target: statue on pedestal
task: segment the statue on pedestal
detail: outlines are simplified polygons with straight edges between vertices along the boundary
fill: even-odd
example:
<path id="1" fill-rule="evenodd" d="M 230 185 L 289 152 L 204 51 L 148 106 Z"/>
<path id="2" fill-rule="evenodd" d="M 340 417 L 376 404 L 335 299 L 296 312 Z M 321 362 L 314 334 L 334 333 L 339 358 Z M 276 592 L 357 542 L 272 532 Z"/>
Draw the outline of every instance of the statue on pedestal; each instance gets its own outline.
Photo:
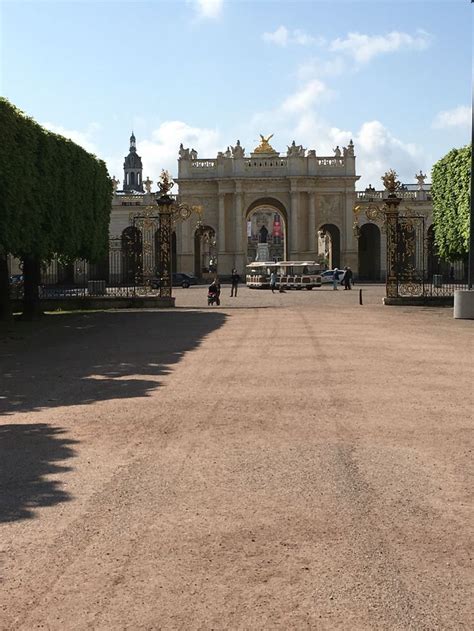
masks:
<path id="1" fill-rule="evenodd" d="M 114 175 L 112 179 L 113 189 L 113 190 L 114 195 L 117 191 L 118 186 L 120 182 Z"/>
<path id="2" fill-rule="evenodd" d="M 295 140 L 293 140 L 291 145 L 287 147 L 287 157 L 304 157 L 305 153 L 305 150 L 302 145 L 296 145 Z"/>
<path id="3" fill-rule="evenodd" d="M 259 134 L 261 139 L 260 144 L 255 148 L 253 153 L 258 154 L 275 154 L 277 153 L 274 149 L 269 143 L 269 141 L 273 136 L 274 134 L 269 135 L 266 139 L 262 134 Z"/>
<path id="4" fill-rule="evenodd" d="M 240 141 L 238 138 L 236 145 L 233 147 L 231 147 L 232 151 L 232 154 L 234 158 L 243 158 L 245 153 L 245 149 L 241 147 Z"/>
<path id="5" fill-rule="evenodd" d="M 258 236 L 258 243 L 267 243 L 268 235 L 268 230 L 265 225 L 262 225 L 262 226 L 259 231 Z"/>
<path id="6" fill-rule="evenodd" d="M 337 147 L 333 150 L 336 158 L 340 158 L 341 156 L 341 151 L 339 147 L 340 146 L 335 146 Z"/>
<path id="7" fill-rule="evenodd" d="M 151 181 L 148 175 L 147 178 L 143 183 L 145 184 L 146 193 L 151 193 L 151 186 L 153 183 L 152 179 Z"/>
<path id="8" fill-rule="evenodd" d="M 190 152 L 190 156 L 191 160 L 196 160 L 198 156 L 198 154 L 197 152 L 193 147 Z"/>
<path id="9" fill-rule="evenodd" d="M 425 173 L 424 175 L 421 170 L 420 170 L 419 174 L 416 174 L 415 177 L 417 179 L 418 187 L 419 190 L 424 190 L 424 186 L 426 177 L 427 177 Z"/>
<path id="10" fill-rule="evenodd" d="M 183 143 L 181 143 L 179 149 L 179 159 L 189 160 L 190 158 L 190 152 L 189 148 L 185 149 L 183 146 Z"/>

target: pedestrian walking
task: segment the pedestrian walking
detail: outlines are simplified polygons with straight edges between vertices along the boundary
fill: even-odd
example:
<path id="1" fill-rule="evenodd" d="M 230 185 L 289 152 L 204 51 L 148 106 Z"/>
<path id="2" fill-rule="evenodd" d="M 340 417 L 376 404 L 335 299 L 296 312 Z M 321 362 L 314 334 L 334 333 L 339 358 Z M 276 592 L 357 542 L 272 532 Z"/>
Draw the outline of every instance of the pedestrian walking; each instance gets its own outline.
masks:
<path id="1" fill-rule="evenodd" d="M 237 297 L 238 285 L 238 284 L 240 280 L 240 275 L 238 274 L 236 268 L 232 269 L 231 282 L 231 292 L 230 296 L 233 297 Z"/>
<path id="2" fill-rule="evenodd" d="M 344 289 L 347 290 L 351 290 L 352 288 L 351 286 L 353 274 L 351 268 L 347 266 L 344 269 L 344 275 L 342 279 L 342 283 L 344 284 Z"/>
<path id="3" fill-rule="evenodd" d="M 270 286 L 272 293 L 274 293 L 276 286 L 277 276 L 275 272 L 273 270 L 270 275 Z"/>
<path id="4" fill-rule="evenodd" d="M 333 290 L 338 290 L 339 275 L 339 271 L 337 267 L 333 269 Z"/>

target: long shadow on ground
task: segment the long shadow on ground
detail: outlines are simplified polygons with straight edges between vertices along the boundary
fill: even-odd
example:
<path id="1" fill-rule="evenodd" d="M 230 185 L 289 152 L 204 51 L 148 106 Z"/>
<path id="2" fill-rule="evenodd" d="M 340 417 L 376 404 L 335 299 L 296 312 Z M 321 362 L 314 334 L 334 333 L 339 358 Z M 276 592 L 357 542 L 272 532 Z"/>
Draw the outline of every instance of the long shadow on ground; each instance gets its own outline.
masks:
<path id="1" fill-rule="evenodd" d="M 169 311 L 165 312 L 111 312 L 53 315 L 32 323 L 18 323 L 0 332 L 0 414 L 6 414 L 120 398 L 129 398 L 145 396 L 160 385 L 158 377 L 167 374 L 186 352 L 198 346 L 203 338 L 224 324 L 226 317 L 224 313 L 191 311 L 182 312 Z"/>
<path id="2" fill-rule="evenodd" d="M 48 475 L 66 472 L 71 468 L 56 463 L 75 456 L 71 445 L 78 442 L 61 436 L 65 430 L 45 424 L 38 424 L 16 424 L 0 426 L 0 522 L 7 522 L 34 517 L 35 508 L 42 506 L 50 506 L 70 499 L 69 494 L 61 489 L 61 481 L 46 479 Z"/>

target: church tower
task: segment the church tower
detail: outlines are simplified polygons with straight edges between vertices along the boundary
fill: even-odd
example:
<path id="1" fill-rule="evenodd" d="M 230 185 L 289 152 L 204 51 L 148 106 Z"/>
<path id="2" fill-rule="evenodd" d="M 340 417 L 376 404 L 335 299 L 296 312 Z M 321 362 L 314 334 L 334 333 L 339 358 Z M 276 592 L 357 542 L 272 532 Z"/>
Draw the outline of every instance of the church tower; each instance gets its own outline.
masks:
<path id="1" fill-rule="evenodd" d="M 130 147 L 129 154 L 125 157 L 124 164 L 124 175 L 123 190 L 127 192 L 135 191 L 139 192 L 143 192 L 142 175 L 142 161 L 136 152 L 136 139 L 132 130 L 132 134 L 130 138 Z"/>

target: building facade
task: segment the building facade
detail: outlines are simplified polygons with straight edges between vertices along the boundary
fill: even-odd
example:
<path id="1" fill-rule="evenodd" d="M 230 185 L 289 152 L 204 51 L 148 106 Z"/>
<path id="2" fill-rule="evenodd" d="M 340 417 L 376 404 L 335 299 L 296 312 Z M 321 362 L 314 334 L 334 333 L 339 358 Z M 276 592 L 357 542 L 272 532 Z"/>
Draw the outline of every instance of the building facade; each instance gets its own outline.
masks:
<path id="1" fill-rule="evenodd" d="M 357 179 L 355 147 L 352 140 L 346 148 L 335 147 L 333 156 L 318 156 L 314 149 L 307 150 L 293 141 L 283 155 L 270 145 L 270 138 L 261 137 L 261 143 L 248 155 L 239 142 L 213 158 L 199 158 L 195 149 L 179 148 L 177 185 L 179 200 L 190 205 L 199 205 L 202 209 L 201 218 L 194 217 L 177 225 L 173 238 L 173 270 L 204 277 L 217 273 L 222 276 L 229 276 L 233 267 L 243 274 L 246 264 L 258 258 L 259 243 L 266 243 L 270 260 L 319 260 L 330 268 L 350 266 L 357 277 L 368 280 L 383 280 L 385 275 L 385 259 L 386 245 L 382 222 L 369 210 L 377 204 L 382 207 L 386 192 L 369 187 L 364 191 L 356 191 Z M 111 237 L 123 239 L 124 231 L 130 232 L 131 217 L 140 213 L 140 206 L 154 205 L 156 193 L 151 191 L 153 183 L 148 177 L 143 182 L 141 158 L 136 154 L 135 139 L 132 133 L 129 156 L 125 159 L 123 188 L 118 190 L 119 180 L 114 179 L 115 191 L 110 231 Z M 432 209 L 429 187 L 420 171 L 417 184 L 402 187 L 399 195 L 410 210 L 426 216 L 426 230 L 431 229 Z M 130 182 L 133 168 L 135 185 Z"/>

